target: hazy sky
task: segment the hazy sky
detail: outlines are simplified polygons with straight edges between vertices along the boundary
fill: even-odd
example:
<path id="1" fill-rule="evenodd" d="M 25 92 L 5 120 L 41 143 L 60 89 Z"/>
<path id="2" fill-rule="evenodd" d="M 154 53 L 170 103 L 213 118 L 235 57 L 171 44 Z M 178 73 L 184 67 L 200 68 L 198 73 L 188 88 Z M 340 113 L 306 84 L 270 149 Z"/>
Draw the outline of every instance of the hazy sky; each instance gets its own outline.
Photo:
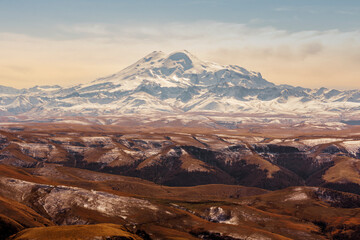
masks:
<path id="1" fill-rule="evenodd" d="M 151 0 L 0 0 L 0 84 L 20 88 L 48 84 L 68 85 L 86 82 L 117 72 L 142 57 L 155 50 L 169 52 L 185 49 L 204 60 L 213 61 L 223 64 L 237 64 L 250 70 L 259 71 L 268 80 L 277 84 L 283 83 L 308 87 L 360 88 L 360 1 L 354 0 Z"/>

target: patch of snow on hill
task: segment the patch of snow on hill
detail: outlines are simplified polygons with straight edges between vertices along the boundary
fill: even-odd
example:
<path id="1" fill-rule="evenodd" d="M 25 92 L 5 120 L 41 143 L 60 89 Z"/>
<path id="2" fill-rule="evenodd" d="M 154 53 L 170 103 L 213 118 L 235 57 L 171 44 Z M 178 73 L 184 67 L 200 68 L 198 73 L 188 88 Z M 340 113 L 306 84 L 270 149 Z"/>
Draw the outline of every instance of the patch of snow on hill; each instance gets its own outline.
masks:
<path id="1" fill-rule="evenodd" d="M 342 141 L 345 139 L 337 138 L 319 138 L 315 139 L 307 139 L 301 140 L 301 142 L 308 146 L 314 146 L 322 144 L 326 144 L 336 142 Z"/>
<path id="2" fill-rule="evenodd" d="M 356 141 L 346 141 L 342 142 L 342 144 L 340 145 L 344 146 L 347 151 L 355 156 L 360 152 L 360 140 Z"/>
<path id="3" fill-rule="evenodd" d="M 298 187 L 294 189 L 294 193 L 293 193 L 287 197 L 284 201 L 301 201 L 309 199 L 309 196 L 305 193 L 303 188 L 299 187 Z"/>

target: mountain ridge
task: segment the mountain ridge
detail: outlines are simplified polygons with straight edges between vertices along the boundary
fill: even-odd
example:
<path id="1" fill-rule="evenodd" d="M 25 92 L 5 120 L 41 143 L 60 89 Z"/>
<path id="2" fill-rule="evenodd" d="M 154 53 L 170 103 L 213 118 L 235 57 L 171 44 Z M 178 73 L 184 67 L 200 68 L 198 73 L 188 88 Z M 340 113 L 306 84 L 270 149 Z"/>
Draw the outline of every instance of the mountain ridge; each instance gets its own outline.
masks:
<path id="1" fill-rule="evenodd" d="M 70 87 L 50 86 L 36 86 L 31 88 L 18 90 L 14 88 L 0 86 L 0 116 L 22 115 L 33 116 L 88 116 L 129 114 L 172 113 L 198 112 L 229 113 L 268 114 L 280 114 L 295 115 L 305 117 L 315 117 L 324 116 L 336 118 L 340 121 L 354 119 L 360 112 L 360 90 L 341 90 L 322 88 L 314 89 L 284 85 L 276 85 L 264 79 L 259 72 L 249 71 L 239 66 L 233 65 L 226 66 L 200 60 L 188 51 L 184 50 L 167 54 L 160 51 L 154 51 L 121 71 L 103 78 L 99 78 L 86 84 L 75 85 Z"/>

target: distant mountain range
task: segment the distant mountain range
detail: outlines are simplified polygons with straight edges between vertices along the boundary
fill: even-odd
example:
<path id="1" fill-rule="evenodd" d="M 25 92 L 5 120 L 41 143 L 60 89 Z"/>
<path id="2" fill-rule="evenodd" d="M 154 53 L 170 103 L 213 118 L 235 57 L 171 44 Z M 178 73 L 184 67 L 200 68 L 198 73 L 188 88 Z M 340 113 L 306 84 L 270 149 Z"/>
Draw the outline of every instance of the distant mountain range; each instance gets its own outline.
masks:
<path id="1" fill-rule="evenodd" d="M 168 113 L 174 114 L 189 113 L 239 113 L 256 114 L 261 116 L 274 115 L 300 116 L 308 118 L 321 117 L 330 117 L 342 120 L 353 120 L 360 115 L 360 90 L 349 90 L 343 91 L 325 88 L 313 89 L 283 85 L 276 85 L 264 79 L 260 73 L 247 70 L 235 65 L 226 66 L 203 61 L 186 51 L 181 51 L 168 54 L 159 51 L 155 51 L 119 72 L 107 77 L 100 78 L 87 84 L 81 84 L 69 87 L 53 86 L 37 86 L 21 90 L 9 87 L 0 86 L 0 116 L 22 115 L 38 117 L 49 116 L 95 116 L 129 114 Z"/>

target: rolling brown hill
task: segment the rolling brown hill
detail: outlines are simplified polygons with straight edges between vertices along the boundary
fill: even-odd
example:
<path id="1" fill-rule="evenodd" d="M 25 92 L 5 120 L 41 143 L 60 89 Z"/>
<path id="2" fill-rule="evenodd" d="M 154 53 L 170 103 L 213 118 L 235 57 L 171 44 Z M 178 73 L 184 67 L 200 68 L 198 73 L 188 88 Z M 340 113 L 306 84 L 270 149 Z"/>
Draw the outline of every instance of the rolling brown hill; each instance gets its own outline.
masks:
<path id="1" fill-rule="evenodd" d="M 264 134 L 244 132 L 204 131 L 200 129 L 162 130 L 151 129 L 135 131 L 93 126 L 78 130 L 72 125 L 53 126 L 46 124 L 29 124 L 17 129 L 3 128 L 0 134 L 0 226 L 3 239 L 43 239 L 50 235 L 55 239 L 87 239 L 97 237 L 107 239 L 205 239 L 358 239 L 360 231 L 360 207 L 358 162 L 358 137 L 336 132 L 327 132 L 322 135 L 292 135 L 285 131 L 282 136 L 268 133 Z"/>
<path id="2" fill-rule="evenodd" d="M 89 239 L 110 239 L 133 240 L 138 240 L 143 239 L 138 236 L 129 232 L 123 226 L 114 224 L 97 224 L 93 225 L 85 225 L 63 226 L 40 227 L 34 228 L 26 229 L 22 231 L 14 236 L 10 237 L 9 240 L 17 240 L 36 239 L 41 240 L 56 239 L 63 240 L 72 239 L 76 240 Z"/>
<path id="3" fill-rule="evenodd" d="M 7 176 L 1 177 L 0 195 L 11 199 L 12 203 L 19 202 L 19 205 L 30 207 L 43 216 L 34 225 L 26 227 L 36 227 L 41 226 L 41 219 L 45 218 L 48 226 L 56 224 L 61 226 L 54 228 L 45 228 L 23 231 L 15 237 L 22 237 L 40 235 L 54 231 L 54 237 L 63 225 L 71 225 L 111 223 L 124 226 L 133 234 L 144 239 L 196 239 L 202 236 L 203 239 L 243 239 L 247 237 L 277 239 L 336 239 L 331 236 L 347 236 L 339 239 L 352 239 L 358 232 L 357 226 L 360 221 L 360 198 L 357 194 L 344 193 L 322 188 L 306 187 L 294 187 L 271 192 L 259 189 L 230 185 L 208 185 L 189 187 L 170 187 L 162 186 L 140 179 L 59 166 L 55 166 L 63 175 L 39 176 L 31 175 L 27 169 L 2 165 L 2 173 Z M 87 230 L 79 228 L 79 232 Z M 68 228 L 70 233 L 72 228 Z"/>
<path id="4" fill-rule="evenodd" d="M 224 184 L 239 185 L 274 190 L 300 185 L 321 186 L 354 193 L 360 193 L 360 176 L 357 171 L 360 157 L 360 137 L 356 135 L 350 135 L 346 132 L 342 133 L 325 131 L 321 134 L 317 131 L 312 135 L 304 131 L 302 135 L 286 130 L 281 134 L 270 133 L 271 128 L 262 133 L 253 133 L 251 129 L 247 131 L 225 131 L 190 128 L 174 129 L 156 129 L 152 128 L 133 131 L 129 129 L 117 129 L 113 126 L 82 126 L 78 128 L 73 125 L 30 124 L 18 126 L 14 131 L 12 126 L 1 131 L 0 163 L 4 164 L 35 169 L 40 172 L 43 165 L 49 163 L 95 171 L 142 178 L 162 185 L 173 186 L 191 186 L 209 184 Z"/>

